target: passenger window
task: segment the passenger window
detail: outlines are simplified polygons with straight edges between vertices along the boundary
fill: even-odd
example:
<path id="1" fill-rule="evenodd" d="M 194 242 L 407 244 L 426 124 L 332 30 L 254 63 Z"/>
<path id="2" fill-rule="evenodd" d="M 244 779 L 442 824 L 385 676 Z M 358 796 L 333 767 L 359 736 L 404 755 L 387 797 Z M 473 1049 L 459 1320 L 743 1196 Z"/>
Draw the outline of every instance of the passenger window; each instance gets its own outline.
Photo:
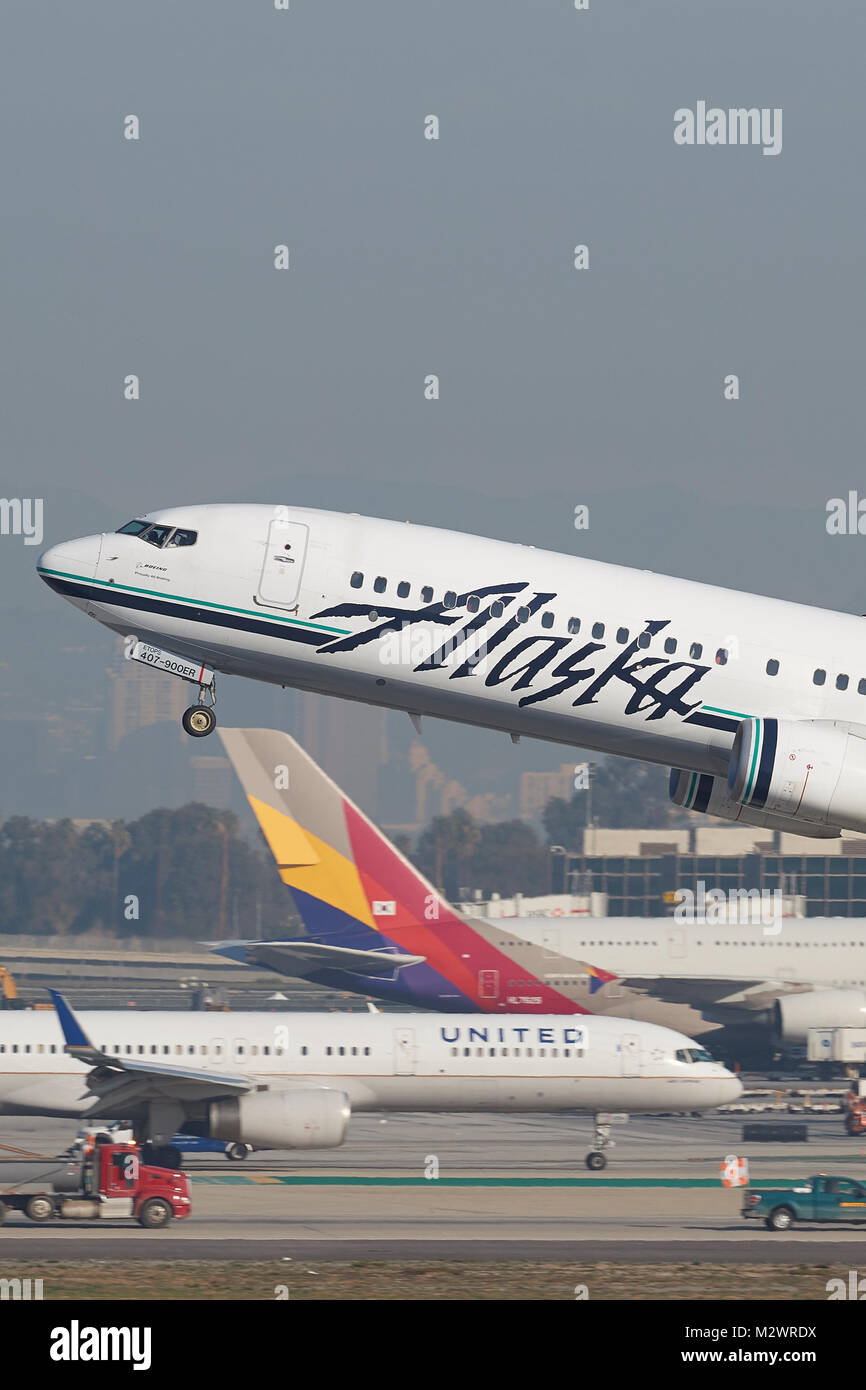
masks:
<path id="1" fill-rule="evenodd" d="M 717 664 L 722 665 L 727 664 L 728 658 L 728 651 L 721 648 L 717 650 L 715 660 Z"/>
<path id="2" fill-rule="evenodd" d="M 350 586 L 356 589 L 361 588 L 363 583 L 363 573 L 355 571 L 351 576 L 350 581 Z"/>
<path id="3" fill-rule="evenodd" d="M 421 603 L 428 604 L 432 603 L 434 592 L 432 586 L 424 586 L 421 591 Z"/>
<path id="4" fill-rule="evenodd" d="M 504 605 L 501 600 L 495 600 L 490 606 L 490 617 L 497 618 L 501 617 L 504 611 Z"/>
<path id="5" fill-rule="evenodd" d="M 443 607 L 447 609 L 455 607 L 457 602 L 457 595 L 455 591 L 447 591 L 443 598 Z"/>
<path id="6" fill-rule="evenodd" d="M 858 683 L 858 693 L 862 694 L 866 694 L 866 679 L 861 679 Z"/>
<path id="7" fill-rule="evenodd" d="M 690 652 L 690 657 L 694 660 L 699 660 L 702 655 L 702 644 L 698 643 L 692 643 L 689 650 Z"/>
<path id="8" fill-rule="evenodd" d="M 400 581 L 397 586 L 397 597 L 404 598 L 408 596 L 410 592 L 410 584 L 406 581 Z"/>
<path id="9" fill-rule="evenodd" d="M 779 662 L 775 659 L 768 659 L 766 666 L 767 675 L 774 676 L 778 673 L 779 667 Z"/>
<path id="10" fill-rule="evenodd" d="M 570 617 L 567 628 L 569 635 L 575 635 L 579 632 L 581 624 L 580 618 L 576 617 Z"/>
<path id="11" fill-rule="evenodd" d="M 518 622 L 522 624 L 528 622 L 531 615 L 528 607 L 522 606 L 517 611 L 516 617 Z"/>
<path id="12" fill-rule="evenodd" d="M 553 626 L 554 620 L 554 614 L 548 611 L 543 614 L 541 618 L 541 624 L 542 628 L 549 629 Z"/>
<path id="13" fill-rule="evenodd" d="M 822 669 L 816 669 L 813 674 L 813 683 L 817 686 L 821 686 L 825 683 L 826 677 L 826 671 Z"/>
<path id="14" fill-rule="evenodd" d="M 604 637 L 605 627 L 604 623 L 598 622 L 592 626 L 592 635 L 594 639 L 600 639 Z"/>
<path id="15" fill-rule="evenodd" d="M 677 647 L 677 640 L 669 637 L 664 641 L 664 650 L 666 654 L 675 654 Z"/>
<path id="16" fill-rule="evenodd" d="M 638 637 L 638 646 L 641 648 L 645 648 L 649 647 L 651 638 L 649 633 L 643 631 Z"/>
<path id="17" fill-rule="evenodd" d="M 838 674 L 835 683 L 838 690 L 843 691 L 848 688 L 849 678 L 847 674 Z"/>
<path id="18" fill-rule="evenodd" d="M 379 576 L 374 581 L 373 589 L 377 593 L 385 593 L 387 586 L 387 581 L 385 577 Z"/>
<path id="19" fill-rule="evenodd" d="M 629 633 L 628 629 L 622 627 L 618 629 L 616 636 L 619 643 L 624 644 L 628 642 L 629 638 Z"/>
<path id="20" fill-rule="evenodd" d="M 480 599 L 478 595 L 470 595 L 466 603 L 466 608 L 469 613 L 473 614 L 478 612 L 480 607 Z"/>

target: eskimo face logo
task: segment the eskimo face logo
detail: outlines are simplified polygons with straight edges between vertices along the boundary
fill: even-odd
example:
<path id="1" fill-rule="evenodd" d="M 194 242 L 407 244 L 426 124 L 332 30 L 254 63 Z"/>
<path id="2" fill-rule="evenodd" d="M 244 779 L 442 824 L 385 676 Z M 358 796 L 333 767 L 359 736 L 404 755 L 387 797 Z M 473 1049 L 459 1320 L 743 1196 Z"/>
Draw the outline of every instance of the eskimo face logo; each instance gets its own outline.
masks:
<path id="1" fill-rule="evenodd" d="M 449 680 L 482 679 L 487 687 L 506 686 L 519 696 L 518 707 L 532 706 L 564 694 L 573 695 L 572 707 L 596 705 L 602 689 L 620 685 L 627 694 L 624 713 L 656 721 L 671 713 L 685 717 L 702 703 L 685 698 L 710 669 L 707 665 L 643 654 L 653 637 L 669 625 L 670 619 L 646 619 L 642 632 L 611 654 L 609 642 L 543 633 L 521 636 L 527 621 L 557 598 L 553 592 L 530 591 L 526 581 L 478 587 L 461 595 L 448 607 L 441 601 L 413 608 L 366 602 L 343 602 L 315 613 L 313 618 L 365 618 L 368 624 L 358 631 L 326 642 L 317 648 L 319 654 L 351 653 L 415 624 L 440 625 L 447 630 L 442 643 L 412 667 L 415 674 L 448 668 Z M 470 597 L 479 600 L 477 611 L 470 613 L 465 608 Z M 481 668 L 477 656 L 480 644 L 486 657 Z"/>

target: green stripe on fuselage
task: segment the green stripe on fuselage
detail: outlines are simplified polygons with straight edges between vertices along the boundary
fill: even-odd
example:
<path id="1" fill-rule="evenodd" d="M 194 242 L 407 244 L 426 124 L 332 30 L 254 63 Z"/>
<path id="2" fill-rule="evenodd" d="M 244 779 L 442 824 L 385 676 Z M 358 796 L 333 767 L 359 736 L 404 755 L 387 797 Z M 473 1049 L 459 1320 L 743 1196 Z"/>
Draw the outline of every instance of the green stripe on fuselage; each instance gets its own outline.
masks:
<path id="1" fill-rule="evenodd" d="M 165 591 L 159 592 L 115 582 L 103 581 L 71 573 L 55 571 L 38 567 L 38 573 L 71 580 L 82 584 L 139 594 L 159 600 L 182 603 L 214 611 L 225 611 L 261 620 L 282 622 L 291 625 L 325 632 L 334 635 L 349 635 L 350 629 L 340 629 L 298 619 L 286 617 L 272 612 L 262 613 L 200 599 L 195 599 Z"/>

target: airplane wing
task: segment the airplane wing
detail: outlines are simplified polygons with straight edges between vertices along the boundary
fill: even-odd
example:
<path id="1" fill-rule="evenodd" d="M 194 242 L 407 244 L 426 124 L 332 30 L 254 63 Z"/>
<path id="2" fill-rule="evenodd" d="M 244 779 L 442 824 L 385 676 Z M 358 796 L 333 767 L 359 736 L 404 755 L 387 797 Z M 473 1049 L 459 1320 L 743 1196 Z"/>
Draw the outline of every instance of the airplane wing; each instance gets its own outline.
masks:
<path id="1" fill-rule="evenodd" d="M 339 969 L 363 976 L 391 975 L 401 967 L 423 963 L 425 956 L 325 945 L 300 938 L 283 941 L 246 941 L 242 940 L 205 943 L 213 952 L 252 966 L 260 965 L 288 976 L 303 978 L 325 969 Z"/>
<path id="2" fill-rule="evenodd" d="M 162 1100 L 189 1102 L 243 1094 L 255 1089 L 257 1082 L 236 1074 L 225 1074 L 193 1067 L 176 1066 L 105 1053 L 96 1048 L 87 1036 L 65 997 L 57 991 L 49 990 L 65 1040 L 65 1051 L 92 1068 L 86 1082 L 88 1089 L 97 1097 L 98 1103 L 90 1113 L 95 1116 L 129 1114 L 148 1102 Z"/>
<path id="3" fill-rule="evenodd" d="M 801 992 L 812 987 L 801 983 L 754 979 L 706 978 L 672 978 L 663 975 L 624 976 L 618 983 L 661 1001 L 674 1004 L 690 1004 L 697 1008 L 714 1005 L 756 1010 L 769 1008 L 776 999 L 784 995 Z"/>

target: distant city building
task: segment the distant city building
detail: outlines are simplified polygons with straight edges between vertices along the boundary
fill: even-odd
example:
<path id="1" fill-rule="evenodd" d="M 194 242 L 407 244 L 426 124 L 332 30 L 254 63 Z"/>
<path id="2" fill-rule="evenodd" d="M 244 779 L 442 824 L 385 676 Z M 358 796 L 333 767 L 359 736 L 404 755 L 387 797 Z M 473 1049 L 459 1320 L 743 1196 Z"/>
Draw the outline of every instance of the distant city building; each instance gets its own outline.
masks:
<path id="1" fill-rule="evenodd" d="M 446 816 L 461 808 L 481 822 L 489 823 L 507 819 L 512 812 L 512 799 L 508 794 L 490 793 L 471 794 L 460 780 L 448 777 L 433 761 L 425 745 L 419 740 L 414 740 L 410 748 L 409 755 L 410 768 L 415 778 L 415 826 L 420 828 L 436 816 Z"/>
<path id="2" fill-rule="evenodd" d="M 190 762 L 192 773 L 192 800 L 219 809 L 226 809 L 230 807 L 234 781 L 234 774 L 229 760 L 225 757 L 201 755 L 190 756 Z"/>
<path id="3" fill-rule="evenodd" d="M 555 797 L 570 801 L 574 788 L 575 763 L 570 762 L 561 764 L 559 771 L 543 772 L 526 771 L 521 775 L 519 799 L 520 815 L 526 819 L 534 819 L 540 817 L 548 801 Z"/>
<path id="4" fill-rule="evenodd" d="M 108 670 L 110 682 L 109 712 L 110 716 L 109 733 L 110 749 L 116 750 L 126 736 L 143 728 L 166 722 L 172 722 L 180 729 L 179 721 L 184 710 L 193 700 L 195 689 L 172 675 L 151 670 L 139 663 L 125 660 L 120 651 L 115 668 Z"/>
<path id="5" fill-rule="evenodd" d="M 387 711 L 330 697 L 305 692 L 298 703 L 295 736 L 306 751 L 368 815 L 375 817 L 377 813 L 379 768 L 388 760 Z"/>

